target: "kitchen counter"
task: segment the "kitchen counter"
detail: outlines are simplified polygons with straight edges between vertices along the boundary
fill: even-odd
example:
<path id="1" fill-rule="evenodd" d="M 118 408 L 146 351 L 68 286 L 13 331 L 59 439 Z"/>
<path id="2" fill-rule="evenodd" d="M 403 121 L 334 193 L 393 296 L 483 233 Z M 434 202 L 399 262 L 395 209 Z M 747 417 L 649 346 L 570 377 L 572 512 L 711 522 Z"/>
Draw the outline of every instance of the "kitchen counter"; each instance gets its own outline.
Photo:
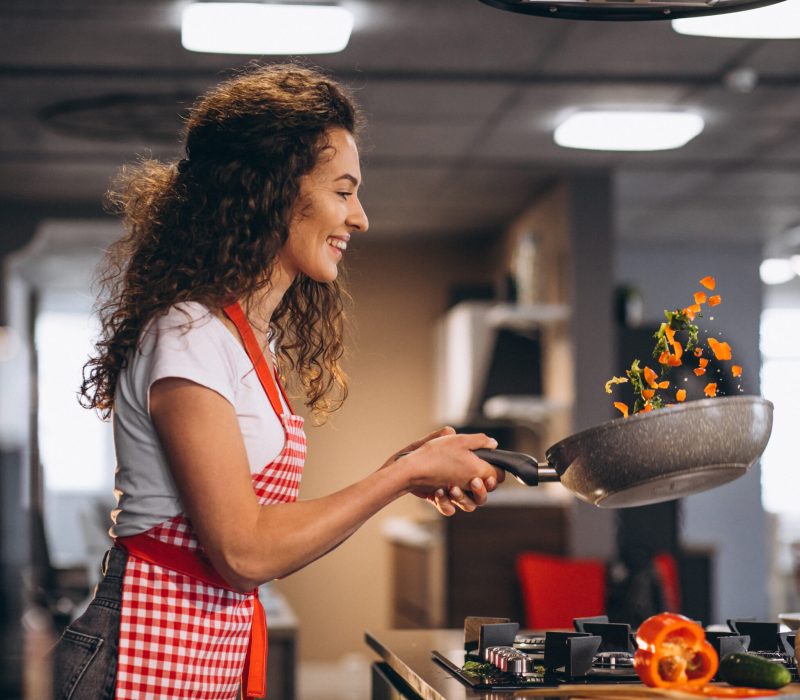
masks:
<path id="1" fill-rule="evenodd" d="M 638 685 L 607 684 L 600 689 L 596 685 L 583 687 L 569 686 L 548 690 L 543 689 L 511 691 L 479 691 L 469 688 L 433 659 L 432 650 L 446 651 L 463 649 L 463 630 L 418 630 L 385 630 L 375 633 L 369 631 L 365 632 L 365 641 L 382 660 L 373 665 L 373 700 L 509 700 L 526 697 L 539 697 L 570 698 L 574 697 L 627 698 L 663 697 L 685 700 L 699 697 L 672 691 L 661 691 Z M 800 699 L 800 683 L 793 683 L 781 690 L 780 700 Z"/>

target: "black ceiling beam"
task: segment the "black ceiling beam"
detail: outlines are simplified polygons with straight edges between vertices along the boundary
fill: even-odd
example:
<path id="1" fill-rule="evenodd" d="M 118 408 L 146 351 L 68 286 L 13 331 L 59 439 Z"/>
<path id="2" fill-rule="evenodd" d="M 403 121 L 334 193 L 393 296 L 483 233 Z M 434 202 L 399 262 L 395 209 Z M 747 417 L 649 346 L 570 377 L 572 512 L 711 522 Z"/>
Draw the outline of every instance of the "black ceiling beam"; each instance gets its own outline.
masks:
<path id="1" fill-rule="evenodd" d="M 716 75 L 703 76 L 695 73 L 666 75 L 632 74 L 628 75 L 587 73 L 583 74 L 531 75 L 509 72 L 375 70 L 332 69 L 321 66 L 322 70 L 326 70 L 342 80 L 354 81 L 359 79 L 404 82 L 420 81 L 466 83 L 505 83 L 517 85 L 636 85 L 690 85 L 706 87 L 720 85 L 722 80 Z M 116 78 L 177 80 L 182 79 L 203 79 L 216 82 L 226 76 L 239 72 L 239 68 L 217 70 L 187 69 L 189 70 L 103 67 L 57 66 L 30 67 L 0 64 L 0 77 L 25 79 L 35 77 Z M 789 75 L 759 75 L 758 82 L 760 86 L 795 88 L 800 86 L 800 73 Z"/>

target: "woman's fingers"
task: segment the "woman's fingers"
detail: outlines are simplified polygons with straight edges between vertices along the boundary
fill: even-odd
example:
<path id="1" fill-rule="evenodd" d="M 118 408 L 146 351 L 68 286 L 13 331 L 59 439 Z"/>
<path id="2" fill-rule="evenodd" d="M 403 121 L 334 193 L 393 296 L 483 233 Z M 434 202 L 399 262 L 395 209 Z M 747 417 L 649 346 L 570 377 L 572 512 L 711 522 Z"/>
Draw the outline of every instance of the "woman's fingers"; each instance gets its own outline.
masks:
<path id="1" fill-rule="evenodd" d="M 487 491 L 490 492 L 495 490 L 499 484 L 505 480 L 506 476 L 506 471 L 498 467 L 494 467 L 494 473 L 483 480 Z"/>
<path id="2" fill-rule="evenodd" d="M 469 483 L 469 492 L 457 486 L 453 486 L 447 491 L 440 487 L 428 497 L 442 515 L 449 516 L 453 515 L 457 509 L 467 512 L 472 512 L 487 502 L 489 490 L 493 490 L 481 478 L 475 477 Z M 492 481 L 494 477 L 489 477 L 488 482 Z"/>
<path id="3" fill-rule="evenodd" d="M 473 502 L 478 506 L 484 505 L 488 498 L 488 486 L 482 479 L 475 477 L 470 482 L 470 490 L 469 494 Z"/>
<path id="4" fill-rule="evenodd" d="M 483 448 L 494 449 L 499 445 L 494 438 L 490 437 L 483 433 L 465 433 L 457 435 L 461 443 L 461 446 L 469 450 L 474 450 Z"/>
<path id="5" fill-rule="evenodd" d="M 478 506 L 474 500 L 458 486 L 454 486 L 449 490 L 448 495 L 455 506 L 465 512 L 473 512 Z"/>
<path id="6" fill-rule="evenodd" d="M 434 493 L 433 497 L 435 506 L 440 513 L 445 516 L 451 516 L 455 514 L 456 509 L 449 497 L 447 495 L 444 489 L 437 489 Z"/>

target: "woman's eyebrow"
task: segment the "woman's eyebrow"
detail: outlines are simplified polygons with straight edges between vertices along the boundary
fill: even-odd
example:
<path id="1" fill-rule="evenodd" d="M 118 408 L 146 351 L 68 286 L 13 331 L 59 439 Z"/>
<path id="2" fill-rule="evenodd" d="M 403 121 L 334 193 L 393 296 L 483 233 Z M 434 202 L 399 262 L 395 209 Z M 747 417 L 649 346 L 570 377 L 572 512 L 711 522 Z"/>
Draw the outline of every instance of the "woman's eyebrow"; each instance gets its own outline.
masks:
<path id="1" fill-rule="evenodd" d="M 344 174 L 334 180 L 336 181 L 343 180 L 347 180 L 351 182 L 355 187 L 359 187 L 359 179 L 354 176 L 350 174 Z"/>

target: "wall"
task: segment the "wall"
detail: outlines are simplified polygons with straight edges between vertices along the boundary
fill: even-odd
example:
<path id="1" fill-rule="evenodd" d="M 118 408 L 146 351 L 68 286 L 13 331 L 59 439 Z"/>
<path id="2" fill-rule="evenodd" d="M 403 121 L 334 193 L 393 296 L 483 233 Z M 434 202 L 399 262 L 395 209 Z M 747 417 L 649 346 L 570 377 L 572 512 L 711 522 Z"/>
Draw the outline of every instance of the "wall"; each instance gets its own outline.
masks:
<path id="1" fill-rule="evenodd" d="M 663 309 L 689 304 L 693 291 L 699 288 L 697 281 L 706 275 L 715 275 L 723 303 L 714 310 L 715 325 L 730 342 L 737 362 L 743 366 L 742 389 L 750 395 L 759 392 L 759 322 L 762 305 L 762 289 L 758 272 L 761 255 L 760 243 L 754 241 L 752 245 L 714 245 L 695 243 L 691 245 L 654 245 L 618 246 L 615 261 L 615 276 L 618 281 L 637 287 L 644 297 L 644 317 L 648 322 L 663 320 Z M 760 471 L 757 465 L 744 477 L 725 486 L 683 500 L 681 528 L 681 538 L 686 545 L 715 548 L 716 556 L 713 572 L 712 607 L 715 619 L 706 622 L 722 622 L 729 617 L 754 617 L 767 620 L 768 610 L 767 573 L 769 569 L 767 519 L 760 502 Z"/>
<path id="2" fill-rule="evenodd" d="M 356 327 L 346 367 L 351 379 L 351 394 L 344 407 L 321 428 L 308 427 L 309 451 L 300 498 L 316 498 L 343 487 L 379 467 L 391 454 L 438 426 L 432 424 L 433 392 L 433 323 L 446 307 L 448 287 L 457 283 L 493 282 L 490 245 L 480 241 L 434 242 L 423 240 L 392 242 L 373 239 L 354 242 L 347 254 L 349 285 L 354 301 Z M 390 588 L 389 549 L 380 527 L 389 516 L 430 514 L 432 507 L 408 495 L 380 512 L 335 551 L 288 578 L 274 584 L 287 597 L 300 621 L 300 657 L 305 660 L 335 660 L 348 652 L 369 653 L 363 642 L 364 630 L 390 627 Z"/>

